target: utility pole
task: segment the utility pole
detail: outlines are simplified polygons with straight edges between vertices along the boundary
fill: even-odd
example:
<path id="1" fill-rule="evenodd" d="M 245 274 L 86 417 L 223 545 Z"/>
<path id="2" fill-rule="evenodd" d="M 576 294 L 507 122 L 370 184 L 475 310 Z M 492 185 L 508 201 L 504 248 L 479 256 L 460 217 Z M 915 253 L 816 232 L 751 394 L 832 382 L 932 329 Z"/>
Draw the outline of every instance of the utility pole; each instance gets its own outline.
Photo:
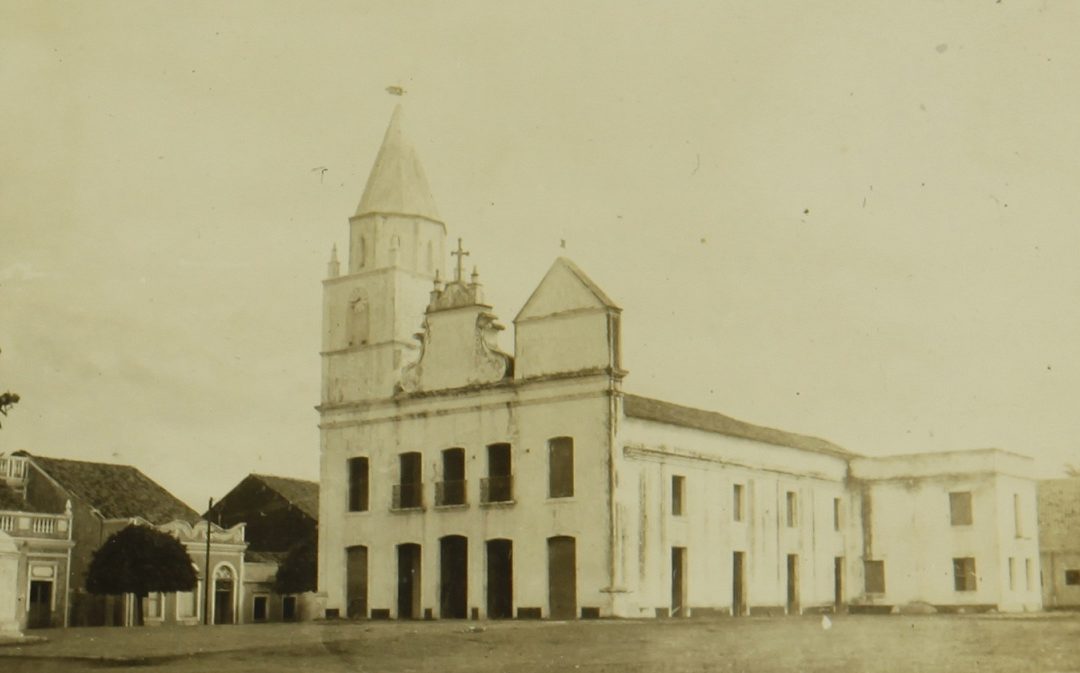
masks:
<path id="1" fill-rule="evenodd" d="M 209 625 L 209 611 L 210 583 L 211 579 L 210 574 L 210 561 L 211 531 L 210 512 L 214 503 L 212 496 L 209 501 L 207 513 L 204 518 L 206 523 L 206 539 L 205 554 L 204 577 L 204 582 L 203 621 L 204 625 Z"/>

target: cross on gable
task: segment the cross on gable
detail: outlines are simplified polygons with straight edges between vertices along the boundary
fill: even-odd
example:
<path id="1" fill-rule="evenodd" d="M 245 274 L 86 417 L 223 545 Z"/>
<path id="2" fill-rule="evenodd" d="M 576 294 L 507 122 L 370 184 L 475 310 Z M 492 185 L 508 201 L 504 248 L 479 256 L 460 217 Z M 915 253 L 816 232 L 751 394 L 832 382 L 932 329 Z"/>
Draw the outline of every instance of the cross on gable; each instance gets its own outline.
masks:
<path id="1" fill-rule="evenodd" d="M 450 252 L 452 256 L 457 256 L 456 273 L 455 281 L 460 283 L 462 281 L 463 273 L 463 267 L 464 257 L 470 255 L 470 252 L 464 250 L 462 246 L 462 239 L 458 237 L 458 250 Z"/>

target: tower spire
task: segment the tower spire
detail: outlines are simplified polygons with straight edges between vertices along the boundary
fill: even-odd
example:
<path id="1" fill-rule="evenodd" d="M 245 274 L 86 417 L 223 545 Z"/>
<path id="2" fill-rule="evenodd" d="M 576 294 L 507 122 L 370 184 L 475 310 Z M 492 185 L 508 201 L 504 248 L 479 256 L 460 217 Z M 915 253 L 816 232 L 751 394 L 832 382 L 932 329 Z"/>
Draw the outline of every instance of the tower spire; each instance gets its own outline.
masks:
<path id="1" fill-rule="evenodd" d="M 374 214 L 405 215 L 418 216 L 441 223 L 434 203 L 424 170 L 413 147 L 406 138 L 403 131 L 403 109 L 399 103 L 395 108 L 370 174 L 355 216 Z"/>

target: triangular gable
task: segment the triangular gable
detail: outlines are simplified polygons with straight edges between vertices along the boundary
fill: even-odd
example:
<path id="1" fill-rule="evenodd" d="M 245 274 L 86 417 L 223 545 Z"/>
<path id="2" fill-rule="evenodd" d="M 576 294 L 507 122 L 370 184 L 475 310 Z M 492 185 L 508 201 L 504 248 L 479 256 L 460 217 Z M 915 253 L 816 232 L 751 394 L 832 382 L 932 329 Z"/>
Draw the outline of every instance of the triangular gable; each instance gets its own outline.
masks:
<path id="1" fill-rule="evenodd" d="M 515 322 L 552 315 L 569 311 L 588 309 L 608 309 L 617 311 L 621 310 L 588 276 L 569 259 L 560 257 L 553 264 L 516 317 Z"/>

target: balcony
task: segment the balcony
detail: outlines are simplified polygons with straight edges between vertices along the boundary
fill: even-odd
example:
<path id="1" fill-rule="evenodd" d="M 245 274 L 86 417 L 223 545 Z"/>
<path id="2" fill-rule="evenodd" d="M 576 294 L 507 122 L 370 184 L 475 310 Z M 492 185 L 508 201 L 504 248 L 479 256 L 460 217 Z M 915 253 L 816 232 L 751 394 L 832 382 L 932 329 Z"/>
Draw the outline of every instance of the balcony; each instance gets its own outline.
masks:
<path id="1" fill-rule="evenodd" d="M 504 475 L 502 476 L 493 476 L 481 479 L 481 501 L 483 504 L 506 503 L 513 503 L 513 475 Z"/>
<path id="2" fill-rule="evenodd" d="M 391 509 L 396 511 L 399 510 L 421 510 L 424 508 L 423 495 L 423 485 L 420 481 L 413 483 L 393 484 L 392 501 Z"/>
<path id="3" fill-rule="evenodd" d="M 70 539 L 70 514 L 40 514 L 16 511 L 0 511 L 0 530 L 16 538 L 28 538 L 66 540 Z"/>
<path id="4" fill-rule="evenodd" d="M 437 507 L 460 506 L 466 504 L 466 486 L 467 482 L 463 480 L 457 481 L 444 481 L 436 482 L 436 489 L 435 494 Z"/>

